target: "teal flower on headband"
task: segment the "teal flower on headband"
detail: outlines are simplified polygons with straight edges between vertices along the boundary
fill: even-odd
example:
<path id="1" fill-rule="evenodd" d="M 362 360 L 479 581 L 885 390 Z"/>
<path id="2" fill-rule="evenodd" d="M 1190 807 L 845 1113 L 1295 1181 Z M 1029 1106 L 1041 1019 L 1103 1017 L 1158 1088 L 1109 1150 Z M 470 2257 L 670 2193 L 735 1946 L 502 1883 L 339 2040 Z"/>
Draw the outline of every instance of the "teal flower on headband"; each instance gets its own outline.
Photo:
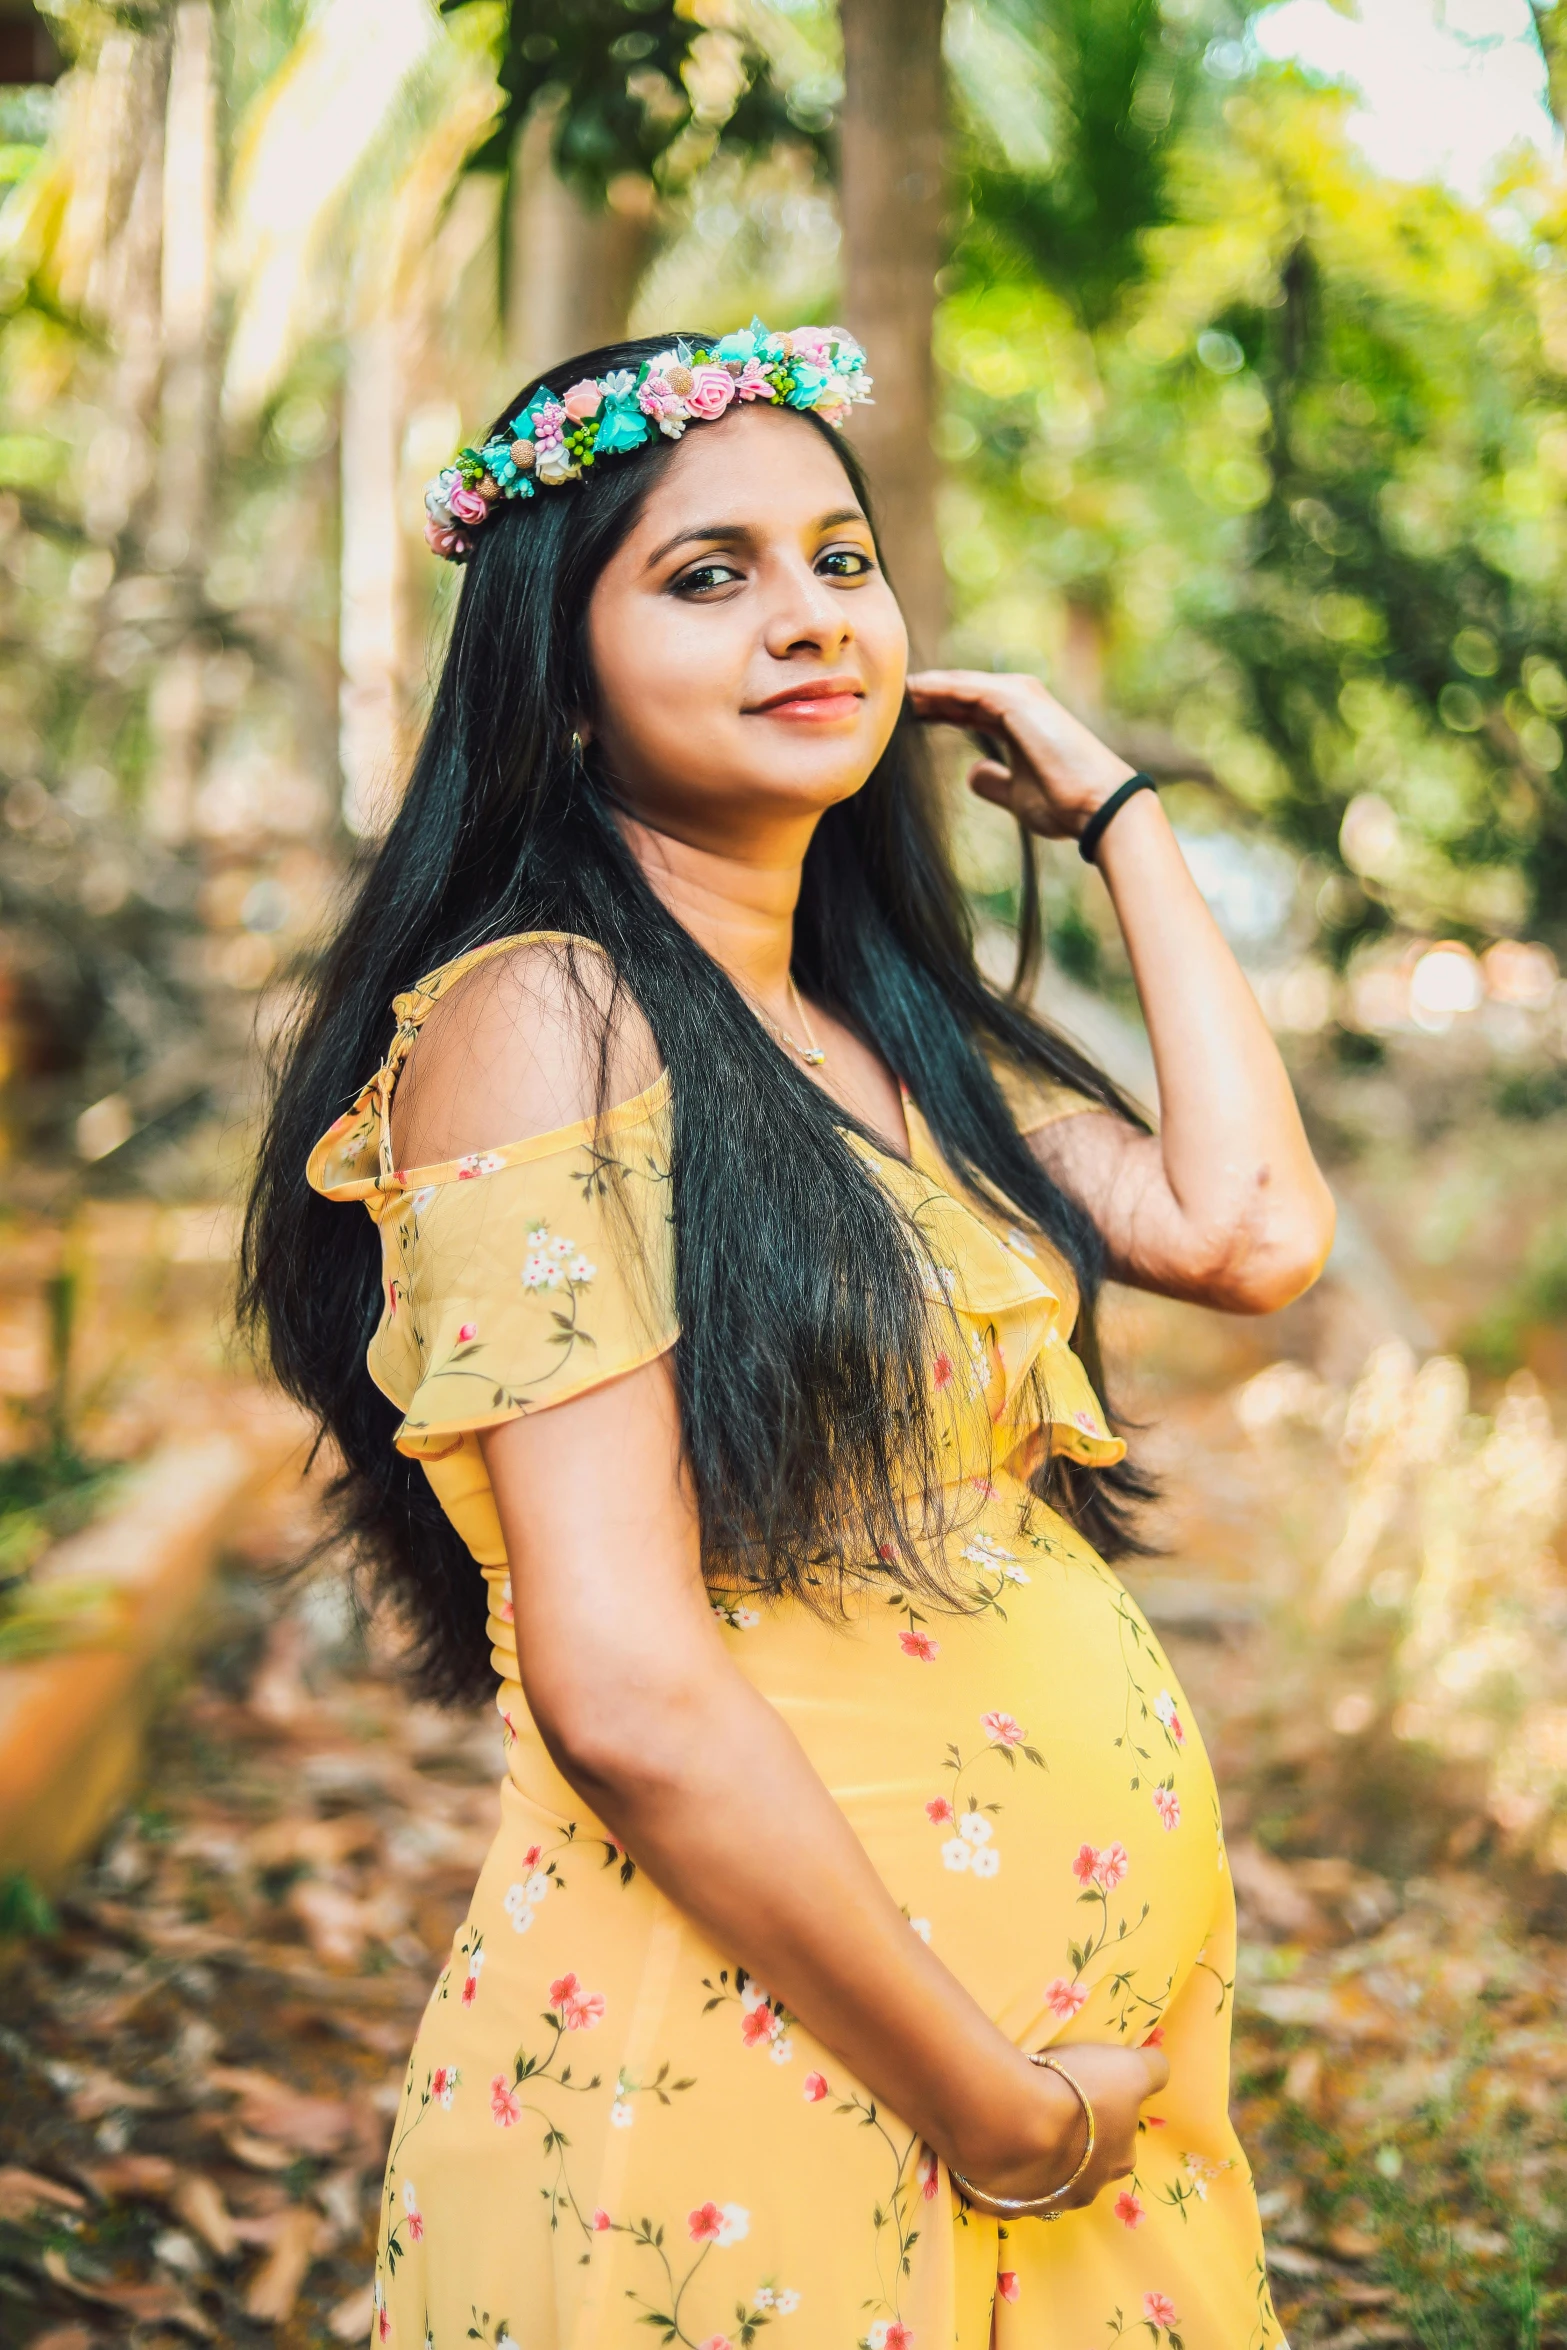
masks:
<path id="1" fill-rule="evenodd" d="M 804 359 L 795 359 L 791 361 L 792 386 L 785 394 L 785 404 L 798 409 L 809 409 L 821 404 L 831 404 L 824 399 L 828 386 L 834 383 L 833 371 Z"/>
<path id="2" fill-rule="evenodd" d="M 679 342 L 639 366 L 571 384 L 561 396 L 542 385 L 519 414 L 479 449 L 464 448 L 428 489 L 426 534 L 432 549 L 453 561 L 467 561 L 476 534 L 500 503 L 583 480 L 600 457 L 627 455 L 659 435 L 678 440 L 691 423 L 714 421 L 735 405 L 776 401 L 840 427 L 852 405 L 870 400 L 861 347 L 839 326 L 806 327 L 775 334 L 754 317 L 749 328 L 725 335 L 710 349 Z"/>
<path id="3" fill-rule="evenodd" d="M 598 416 L 594 452 L 595 456 L 626 453 L 640 446 L 652 436 L 648 419 L 638 407 L 634 392 L 606 398 Z"/>
<path id="4" fill-rule="evenodd" d="M 504 493 L 511 495 L 532 495 L 532 486 L 510 455 L 512 443 L 502 437 L 488 442 L 477 452 L 491 478 Z M 513 426 L 514 434 L 520 428 Z"/>
<path id="5" fill-rule="evenodd" d="M 720 364 L 729 365 L 733 363 L 741 365 L 757 356 L 761 345 L 766 339 L 766 334 L 759 321 L 754 321 L 750 329 L 733 332 L 722 337 L 715 347 L 712 356 Z"/>

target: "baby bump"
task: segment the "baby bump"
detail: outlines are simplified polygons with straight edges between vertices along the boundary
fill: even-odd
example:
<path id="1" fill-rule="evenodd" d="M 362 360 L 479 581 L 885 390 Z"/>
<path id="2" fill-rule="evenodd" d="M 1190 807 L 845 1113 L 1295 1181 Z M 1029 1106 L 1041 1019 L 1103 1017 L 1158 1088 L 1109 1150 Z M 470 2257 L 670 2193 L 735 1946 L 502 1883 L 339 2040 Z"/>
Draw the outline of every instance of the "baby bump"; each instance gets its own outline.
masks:
<path id="1" fill-rule="evenodd" d="M 973 1613 L 939 1613 L 896 1592 L 834 1625 L 796 1608 L 730 1607 L 727 1634 L 735 1659 L 789 1722 L 910 1919 L 1010 2035 L 1036 2043 L 1057 2036 L 1146 2038 L 1196 1964 L 1226 1889 L 1219 1811 L 1211 1770 L 1166 1657 L 1120 1581 L 1056 1518 L 1015 1485 L 998 1493 L 954 1547 Z"/>

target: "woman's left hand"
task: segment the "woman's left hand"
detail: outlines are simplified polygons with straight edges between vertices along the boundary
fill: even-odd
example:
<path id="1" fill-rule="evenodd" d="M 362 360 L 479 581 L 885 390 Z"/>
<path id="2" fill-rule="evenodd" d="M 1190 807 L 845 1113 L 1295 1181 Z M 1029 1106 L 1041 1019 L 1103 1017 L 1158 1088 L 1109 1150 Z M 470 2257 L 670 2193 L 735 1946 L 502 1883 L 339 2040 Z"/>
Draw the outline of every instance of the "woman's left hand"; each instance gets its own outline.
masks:
<path id="1" fill-rule="evenodd" d="M 1153 1052 L 1159 1097 L 1160 1133 L 1144 1135 L 1117 1118 L 1078 1113 L 1047 1125 L 1030 1137 L 1031 1148 L 1056 1181 L 1088 1205 L 1104 1238 L 1109 1268 L 1124 1281 L 1231 1311 L 1267 1312 L 1286 1304 L 1316 1277 L 1332 1240 L 1333 1201 L 1312 1157 L 1284 1066 L 1254 996 L 1197 888 L 1156 795 L 1139 793 L 1109 827 L 1094 860 L 1121 925 Z M 908 680 L 909 699 L 921 720 L 963 727 L 993 741 L 1002 756 L 981 758 L 970 771 L 970 787 L 1043 837 L 1079 839 L 1092 814 L 1135 772 L 1029 675 L 929 670 Z"/>
<path id="2" fill-rule="evenodd" d="M 1048 838 L 1077 838 L 1096 810 L 1135 771 L 1058 702 L 1036 678 L 1023 674 L 930 670 L 911 676 L 906 685 L 915 714 L 925 723 L 944 723 L 992 738 L 1005 758 L 982 757 L 970 769 L 968 781 L 975 794 L 1007 810 L 1032 832 Z"/>

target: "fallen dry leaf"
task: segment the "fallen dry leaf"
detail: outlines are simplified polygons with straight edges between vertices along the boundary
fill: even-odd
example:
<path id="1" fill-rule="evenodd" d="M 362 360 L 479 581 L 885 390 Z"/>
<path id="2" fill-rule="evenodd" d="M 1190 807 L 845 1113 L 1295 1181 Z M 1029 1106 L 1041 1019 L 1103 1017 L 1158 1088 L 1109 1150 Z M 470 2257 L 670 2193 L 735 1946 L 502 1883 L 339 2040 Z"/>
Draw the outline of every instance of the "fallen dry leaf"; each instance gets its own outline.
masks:
<path id="1" fill-rule="evenodd" d="M 187 1920 L 171 1912 L 136 1908 L 125 1902 L 103 1899 L 87 1905 L 87 1912 L 98 1925 L 117 1938 L 138 1943 L 163 1954 L 182 1957 L 208 1957 L 244 1953 L 246 1946 L 242 1939 Z"/>
<path id="2" fill-rule="evenodd" d="M 270 2253 L 251 2281 L 245 2297 L 245 2313 L 257 2322 L 276 2324 L 284 2322 L 293 2311 L 303 2280 L 328 2229 L 318 2214 L 303 2206 L 294 2206 L 270 2220 L 272 2241 Z"/>
<path id="3" fill-rule="evenodd" d="M 327 2174 L 315 2181 L 312 2192 L 338 2238 L 349 2236 L 357 2230 L 361 2219 L 361 2188 L 359 2171 L 351 2166 Z"/>
<path id="4" fill-rule="evenodd" d="M 1326 1923 L 1317 1905 L 1289 1867 L 1250 1838 L 1240 1838 L 1227 1845 L 1230 1867 L 1238 1898 L 1250 1925 L 1264 1929 L 1274 1938 L 1316 1942 L 1326 1937 Z"/>
<path id="5" fill-rule="evenodd" d="M 327 2328 L 334 2340 L 345 2343 L 363 2343 L 368 2337 L 375 2315 L 374 2287 L 372 2282 L 346 2298 L 331 2311 L 327 2320 Z"/>
<path id="6" fill-rule="evenodd" d="M 76 2325 L 67 2325 L 62 2327 L 52 2328 L 46 2333 L 32 2337 L 27 2350 L 93 2350 L 97 2338 L 84 2327 Z"/>
<path id="7" fill-rule="evenodd" d="M 265 1659 L 251 1686 L 247 1705 L 254 1718 L 281 1731 L 312 1717 L 318 1711 L 302 1676 L 307 1652 L 307 1633 L 299 1619 L 285 1616 L 276 1622 L 268 1639 Z"/>
<path id="8" fill-rule="evenodd" d="M 355 2137 L 358 2124 L 353 2107 L 343 2100 L 318 2097 L 297 2091 L 268 2073 L 256 2069 L 219 2066 L 210 2068 L 206 2077 L 210 2086 L 234 2095 L 240 2100 L 239 2125 L 246 2131 L 291 2147 L 294 2152 L 322 2156 L 339 2151 Z"/>
<path id="9" fill-rule="evenodd" d="M 295 2157 L 288 2147 L 255 2136 L 234 2125 L 222 2132 L 222 2142 L 235 2159 L 247 2167 L 269 2173 L 289 2169 Z"/>
<path id="10" fill-rule="evenodd" d="M 1323 2060 L 1321 2050 L 1314 2046 L 1307 2046 L 1297 2050 L 1291 2057 L 1285 2074 L 1284 2091 L 1286 2098 L 1302 2108 L 1310 2109 L 1316 2105 L 1323 2075 Z"/>
<path id="11" fill-rule="evenodd" d="M 173 2189 L 178 2175 L 176 2164 L 168 2157 L 150 2154 L 125 2154 L 105 2161 L 79 2167 L 78 2174 L 95 2194 L 104 2200 L 140 2196 L 163 2198 Z"/>
<path id="12" fill-rule="evenodd" d="M 247 1857 L 252 1866 L 263 1869 L 301 1861 L 317 1868 L 330 1868 L 352 1856 L 377 1849 L 382 1841 L 382 1827 L 367 1813 L 344 1813 L 325 1820 L 315 1815 L 289 1816 L 266 1824 L 248 1839 Z"/>
<path id="13" fill-rule="evenodd" d="M 170 2198 L 171 2209 L 208 2247 L 219 2259 L 229 2259 L 237 2245 L 236 2223 L 215 2183 L 205 2175 L 188 2171 L 179 2175 Z"/>
<path id="14" fill-rule="evenodd" d="M 385 1887 L 364 1899 L 322 1878 L 303 1878 L 290 1888 L 286 1908 L 300 1921 L 317 1957 L 331 1964 L 350 1965 L 358 1963 L 368 1942 L 389 1940 L 405 1928 L 411 1913 L 406 1899 L 393 1887 Z"/>
<path id="15" fill-rule="evenodd" d="M 94 2121 L 116 2110 L 157 2110 L 164 2102 L 156 2092 L 132 2086 L 106 2071 L 93 2068 L 76 2077 L 69 2091 L 69 2105 L 73 2118 L 79 2121 Z"/>
<path id="16" fill-rule="evenodd" d="M 1379 2248 L 1379 2239 L 1368 2231 L 1345 2222 L 1330 2229 L 1325 2240 L 1329 2249 L 1338 2257 L 1350 2260 L 1362 2260 L 1374 2256 Z"/>
<path id="17" fill-rule="evenodd" d="M 1322 2273 L 1323 2264 L 1317 2256 L 1296 2246 L 1285 2244 L 1268 2244 L 1267 2259 L 1269 2267 L 1288 2277 L 1303 2278 L 1316 2277 Z"/>
<path id="18" fill-rule="evenodd" d="M 355 2014 L 329 2018 L 332 2027 L 346 2037 L 352 2038 L 376 2053 L 401 2059 L 406 2058 L 410 2037 L 410 2028 L 406 2023 L 380 2020 Z"/>
<path id="19" fill-rule="evenodd" d="M 25 2220 L 38 2210 L 54 2207 L 76 2211 L 85 2209 L 85 2199 L 71 2188 L 22 2168 L 0 2167 L 0 2220 L 17 2222 Z"/>
<path id="20" fill-rule="evenodd" d="M 93 2282 L 75 2275 L 60 2252 L 51 2249 L 44 2253 L 42 2265 L 50 2278 L 64 2289 L 89 2302 L 121 2312 L 139 2324 L 161 2323 L 171 2325 L 202 2338 L 210 2338 L 213 2330 L 208 2320 L 177 2286 L 169 2282 L 123 2283 L 114 2280 Z"/>

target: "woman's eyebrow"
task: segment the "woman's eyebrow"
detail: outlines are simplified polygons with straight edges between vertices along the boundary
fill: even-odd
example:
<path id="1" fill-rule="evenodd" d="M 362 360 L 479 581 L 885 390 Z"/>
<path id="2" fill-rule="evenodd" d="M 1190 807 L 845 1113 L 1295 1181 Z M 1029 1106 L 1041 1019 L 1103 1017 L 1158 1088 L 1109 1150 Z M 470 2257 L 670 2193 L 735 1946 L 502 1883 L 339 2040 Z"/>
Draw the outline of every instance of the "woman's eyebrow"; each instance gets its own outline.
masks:
<path id="1" fill-rule="evenodd" d="M 756 534 L 748 525 L 734 523 L 715 523 L 692 526 L 675 534 L 651 552 L 645 567 L 652 570 L 680 546 L 693 543 L 737 545 L 753 542 Z M 867 524 L 867 518 L 858 506 L 845 506 L 819 516 L 812 526 L 813 532 L 819 534 L 848 523 Z"/>
<path id="2" fill-rule="evenodd" d="M 736 524 L 715 523 L 690 527 L 675 534 L 653 551 L 647 559 L 646 568 L 654 568 L 679 546 L 690 543 L 739 544 L 749 542 L 754 535 L 747 526 Z"/>

